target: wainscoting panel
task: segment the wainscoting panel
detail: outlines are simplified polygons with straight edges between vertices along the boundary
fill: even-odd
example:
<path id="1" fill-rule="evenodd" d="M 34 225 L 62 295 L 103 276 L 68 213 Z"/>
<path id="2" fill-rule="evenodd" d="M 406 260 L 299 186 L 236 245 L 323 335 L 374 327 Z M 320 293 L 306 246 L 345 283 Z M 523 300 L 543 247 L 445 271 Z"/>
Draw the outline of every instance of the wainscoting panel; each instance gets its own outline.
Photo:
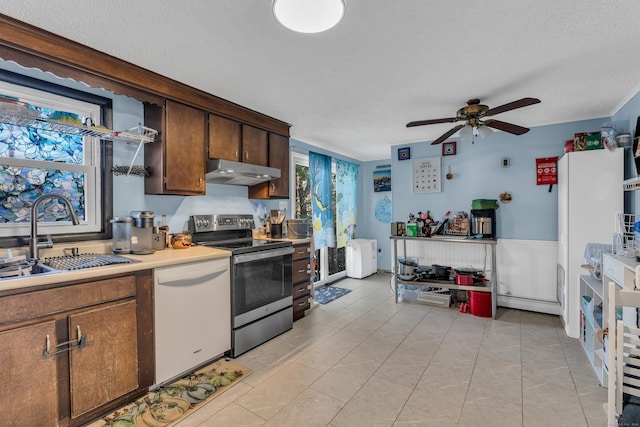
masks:
<path id="1" fill-rule="evenodd" d="M 557 241 L 550 241 L 499 239 L 497 251 L 498 271 L 498 305 L 506 307 L 528 310 L 553 314 L 559 314 L 557 299 Z"/>

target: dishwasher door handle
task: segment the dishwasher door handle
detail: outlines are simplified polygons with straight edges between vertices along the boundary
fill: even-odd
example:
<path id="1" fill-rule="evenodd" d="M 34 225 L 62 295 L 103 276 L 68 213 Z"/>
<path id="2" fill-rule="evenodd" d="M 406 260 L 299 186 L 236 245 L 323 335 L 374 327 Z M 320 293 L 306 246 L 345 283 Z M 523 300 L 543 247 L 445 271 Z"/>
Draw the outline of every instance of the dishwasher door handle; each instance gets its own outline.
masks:
<path id="1" fill-rule="evenodd" d="M 156 277 L 156 284 L 164 286 L 185 286 L 204 283 L 210 281 L 215 280 L 215 278 L 229 271 L 228 267 L 217 271 L 211 271 L 201 274 L 181 274 L 177 272 L 171 272 L 171 274 L 164 272 Z"/>

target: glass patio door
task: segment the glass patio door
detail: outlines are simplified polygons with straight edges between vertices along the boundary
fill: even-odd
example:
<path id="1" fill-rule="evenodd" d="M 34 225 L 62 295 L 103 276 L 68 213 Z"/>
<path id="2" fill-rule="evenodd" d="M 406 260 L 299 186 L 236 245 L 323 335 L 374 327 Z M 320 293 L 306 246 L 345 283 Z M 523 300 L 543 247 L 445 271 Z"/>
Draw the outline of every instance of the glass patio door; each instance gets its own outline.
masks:
<path id="1" fill-rule="evenodd" d="M 293 165 L 295 172 L 291 174 L 296 177 L 292 184 L 295 188 L 290 193 L 295 195 L 294 206 L 295 218 L 306 219 L 311 222 L 312 218 L 311 207 L 311 191 L 309 181 L 309 162 L 308 155 L 299 153 L 292 153 Z M 313 264 L 313 270 L 315 274 L 314 281 L 316 285 L 323 285 L 328 284 L 346 276 L 345 248 L 324 248 L 315 250 Z M 335 205 L 336 199 L 335 162 L 332 162 L 332 193 L 333 215 L 334 231 L 336 228 L 336 212 Z"/>

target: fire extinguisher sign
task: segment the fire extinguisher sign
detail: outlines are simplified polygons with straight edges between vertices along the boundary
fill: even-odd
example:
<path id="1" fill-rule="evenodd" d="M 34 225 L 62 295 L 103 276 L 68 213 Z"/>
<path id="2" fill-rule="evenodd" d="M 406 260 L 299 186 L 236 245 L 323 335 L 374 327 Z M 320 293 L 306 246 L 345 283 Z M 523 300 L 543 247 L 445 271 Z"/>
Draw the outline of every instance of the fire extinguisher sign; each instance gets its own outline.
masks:
<path id="1" fill-rule="evenodd" d="M 537 185 L 550 185 L 557 184 L 557 163 L 558 157 L 538 158 L 536 160 L 536 175 Z"/>

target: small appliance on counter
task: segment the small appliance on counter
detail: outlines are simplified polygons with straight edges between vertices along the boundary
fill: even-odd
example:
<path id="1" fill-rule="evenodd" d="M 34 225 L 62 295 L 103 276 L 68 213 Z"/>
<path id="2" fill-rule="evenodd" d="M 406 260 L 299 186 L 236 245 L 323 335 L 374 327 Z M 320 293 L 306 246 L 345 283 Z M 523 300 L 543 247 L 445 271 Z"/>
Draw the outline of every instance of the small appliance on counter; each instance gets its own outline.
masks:
<path id="1" fill-rule="evenodd" d="M 310 225 L 308 219 L 288 219 L 287 222 L 287 237 L 294 239 L 304 239 L 310 236 L 309 229 Z"/>
<path id="2" fill-rule="evenodd" d="M 154 243 L 154 237 L 159 241 L 158 233 L 154 233 L 154 228 L 153 224 L 155 215 L 152 211 L 131 211 L 129 217 L 116 217 L 111 221 L 112 225 L 113 241 L 113 252 L 118 253 L 147 254 L 153 254 L 158 247 L 159 250 L 159 245 Z"/>
<path id="3" fill-rule="evenodd" d="M 471 209 L 472 221 L 472 235 L 479 235 L 483 238 L 492 239 L 496 237 L 496 209 Z"/>

